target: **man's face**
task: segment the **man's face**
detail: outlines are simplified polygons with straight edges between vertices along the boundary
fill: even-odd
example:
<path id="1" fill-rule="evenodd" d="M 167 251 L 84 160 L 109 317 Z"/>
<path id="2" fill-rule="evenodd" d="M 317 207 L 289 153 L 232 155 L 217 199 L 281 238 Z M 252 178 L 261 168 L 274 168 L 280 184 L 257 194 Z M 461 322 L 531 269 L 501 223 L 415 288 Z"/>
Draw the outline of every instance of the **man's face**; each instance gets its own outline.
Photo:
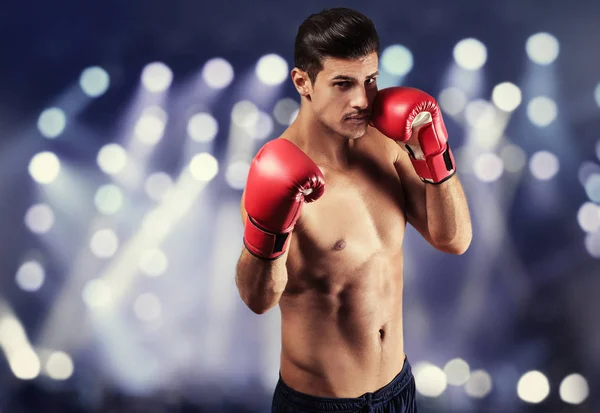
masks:
<path id="1" fill-rule="evenodd" d="M 310 94 L 312 108 L 317 119 L 323 126 L 348 139 L 355 139 L 363 136 L 366 132 L 370 118 L 372 104 L 377 93 L 378 57 L 376 53 L 372 53 L 364 57 L 353 59 L 325 58 L 322 64 L 323 68 L 318 74 Z"/>

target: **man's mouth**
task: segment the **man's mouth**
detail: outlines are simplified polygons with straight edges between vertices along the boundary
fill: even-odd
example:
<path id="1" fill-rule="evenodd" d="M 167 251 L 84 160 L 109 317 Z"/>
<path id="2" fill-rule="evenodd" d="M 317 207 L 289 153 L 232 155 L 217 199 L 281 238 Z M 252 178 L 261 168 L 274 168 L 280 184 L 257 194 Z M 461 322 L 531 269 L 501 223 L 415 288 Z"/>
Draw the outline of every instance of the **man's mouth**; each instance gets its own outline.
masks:
<path id="1" fill-rule="evenodd" d="M 354 115 L 346 117 L 346 119 L 351 120 L 364 120 L 369 119 L 370 115 L 368 114 L 362 114 L 360 115 Z"/>

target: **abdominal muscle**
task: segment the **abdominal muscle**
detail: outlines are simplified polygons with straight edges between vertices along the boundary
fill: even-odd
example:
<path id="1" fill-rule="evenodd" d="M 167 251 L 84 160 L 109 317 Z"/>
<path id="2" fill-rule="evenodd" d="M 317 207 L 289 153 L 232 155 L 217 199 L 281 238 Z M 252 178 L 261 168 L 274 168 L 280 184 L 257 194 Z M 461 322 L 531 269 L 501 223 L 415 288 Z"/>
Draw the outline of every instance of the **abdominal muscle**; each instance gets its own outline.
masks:
<path id="1" fill-rule="evenodd" d="M 320 397 L 358 397 L 364 393 L 376 391 L 387 384 L 401 371 L 404 361 L 402 314 L 402 257 L 376 253 L 349 274 L 330 274 L 310 282 L 311 276 L 307 274 L 296 278 L 310 281 L 296 289 L 290 288 L 291 293 L 284 293 L 279 303 L 282 316 L 282 336 L 281 375 L 284 382 L 296 391 Z"/>

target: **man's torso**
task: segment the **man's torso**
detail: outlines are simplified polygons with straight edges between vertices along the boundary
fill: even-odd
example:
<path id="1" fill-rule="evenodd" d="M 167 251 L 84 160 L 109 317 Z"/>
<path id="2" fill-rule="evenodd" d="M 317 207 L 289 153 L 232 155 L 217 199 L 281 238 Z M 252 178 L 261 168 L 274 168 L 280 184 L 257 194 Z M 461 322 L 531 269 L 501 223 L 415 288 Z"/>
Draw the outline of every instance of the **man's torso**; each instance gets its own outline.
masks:
<path id="1" fill-rule="evenodd" d="M 371 131 L 355 142 L 349 168 L 342 171 L 319 164 L 324 175 L 326 186 L 324 195 L 313 203 L 305 204 L 292 236 L 287 263 L 288 283 L 279 303 L 282 315 L 282 343 L 281 372 L 283 380 L 297 391 L 323 397 L 355 397 L 384 386 L 401 370 L 404 360 L 402 321 L 402 245 L 406 223 L 403 208 L 404 202 L 400 180 L 394 166 L 393 142 Z"/>

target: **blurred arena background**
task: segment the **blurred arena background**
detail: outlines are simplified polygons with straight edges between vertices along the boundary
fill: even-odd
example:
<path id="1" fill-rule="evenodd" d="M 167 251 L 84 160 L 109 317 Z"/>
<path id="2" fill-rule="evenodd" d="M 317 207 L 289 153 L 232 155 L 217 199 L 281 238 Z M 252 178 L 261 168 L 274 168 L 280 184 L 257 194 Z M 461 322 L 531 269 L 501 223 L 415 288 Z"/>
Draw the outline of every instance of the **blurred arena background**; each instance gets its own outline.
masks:
<path id="1" fill-rule="evenodd" d="M 348 6 L 366 13 L 378 27 L 382 44 L 380 88 L 406 84 L 432 93 L 440 102 L 472 213 L 475 237 L 465 256 L 445 255 L 428 246 L 411 228 L 405 242 L 405 349 L 415 370 L 421 412 L 600 412 L 600 39 L 600 1 L 436 0 L 421 3 L 384 0 L 368 2 L 175 1 L 65 2 L 5 2 L 0 8 L 0 343 L 0 412 L 268 412 L 279 368 L 279 309 L 257 317 L 238 298 L 233 272 L 243 244 L 239 202 L 250 161 L 260 146 L 279 135 L 294 117 L 300 100 L 289 79 L 296 28 L 305 17 L 326 7 Z"/>

